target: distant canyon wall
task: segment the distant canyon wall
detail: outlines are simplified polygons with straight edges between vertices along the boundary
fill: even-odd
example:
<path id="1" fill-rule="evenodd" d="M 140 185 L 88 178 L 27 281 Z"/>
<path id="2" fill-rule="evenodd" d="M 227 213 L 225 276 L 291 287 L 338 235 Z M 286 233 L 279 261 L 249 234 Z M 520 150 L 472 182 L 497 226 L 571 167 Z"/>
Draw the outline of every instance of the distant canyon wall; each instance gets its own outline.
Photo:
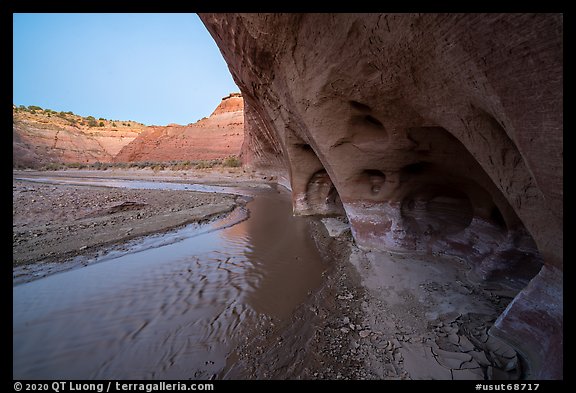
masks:
<path id="1" fill-rule="evenodd" d="M 244 123 L 243 100 L 240 94 L 234 93 L 225 97 L 210 116 L 188 125 L 149 126 L 131 121 L 94 120 L 95 127 L 88 125 L 88 119 L 69 113 L 58 113 L 39 109 L 32 111 L 13 108 L 13 167 L 26 167 L 37 168 L 52 163 L 71 163 L 88 164 L 98 162 L 117 162 L 209 160 L 222 158 L 233 155 L 239 155 L 244 137 Z"/>
<path id="2" fill-rule="evenodd" d="M 136 138 L 147 127 L 142 124 L 129 121 L 121 121 L 117 123 L 106 120 L 92 120 L 96 126 L 87 125 L 90 119 L 69 113 L 62 113 L 58 114 L 49 110 L 36 109 L 31 111 L 13 108 L 13 167 L 27 167 L 36 168 L 52 163 L 81 163 L 110 162 L 117 153 L 127 144 Z"/>
<path id="3" fill-rule="evenodd" d="M 483 280 L 502 279 L 528 283 L 490 331 L 512 343 L 528 362 L 530 378 L 562 378 L 563 164 L 563 17 L 555 14 L 199 14 L 218 45 L 245 100 L 246 137 L 241 151 L 247 164 L 283 172 L 290 181 L 295 214 L 346 215 L 360 247 L 457 255 L 471 262 L 475 274 Z"/>

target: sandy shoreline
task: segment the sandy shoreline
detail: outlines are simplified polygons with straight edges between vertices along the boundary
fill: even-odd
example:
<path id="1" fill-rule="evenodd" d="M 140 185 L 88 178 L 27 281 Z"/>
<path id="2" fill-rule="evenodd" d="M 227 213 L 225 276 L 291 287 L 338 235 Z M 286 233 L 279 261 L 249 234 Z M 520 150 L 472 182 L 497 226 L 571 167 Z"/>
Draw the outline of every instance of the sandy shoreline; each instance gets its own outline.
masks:
<path id="1" fill-rule="evenodd" d="M 113 246 L 147 235 L 164 232 L 192 223 L 205 223 L 225 216 L 236 208 L 246 203 L 246 199 L 236 195 L 176 190 L 145 190 L 125 189 L 87 185 L 52 184 L 22 180 L 16 178 L 66 177 L 100 178 L 199 183 L 224 185 L 235 184 L 257 187 L 266 184 L 257 174 L 246 173 L 238 169 L 232 169 L 224 172 L 212 171 L 198 171 L 194 173 L 178 171 L 153 171 L 135 170 L 113 171 L 13 171 L 13 258 L 14 278 L 24 275 L 43 276 L 56 269 L 42 270 L 41 265 L 56 265 L 80 255 L 96 255 Z"/>

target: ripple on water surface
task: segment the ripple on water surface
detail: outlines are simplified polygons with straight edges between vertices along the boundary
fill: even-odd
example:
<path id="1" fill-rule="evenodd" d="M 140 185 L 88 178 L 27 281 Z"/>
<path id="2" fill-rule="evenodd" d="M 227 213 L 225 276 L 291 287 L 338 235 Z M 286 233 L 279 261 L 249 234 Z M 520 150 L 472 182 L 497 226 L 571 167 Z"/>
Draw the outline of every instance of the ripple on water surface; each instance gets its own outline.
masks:
<path id="1" fill-rule="evenodd" d="M 260 317 L 284 320 L 306 299 L 308 293 L 320 284 L 322 271 L 326 268 L 308 232 L 308 218 L 293 217 L 288 194 L 271 189 L 244 190 L 255 199 L 248 203 L 249 219 L 221 230 L 191 231 L 186 228 L 164 235 L 172 238 L 170 242 L 155 241 L 147 245 L 145 240 L 141 249 L 81 268 L 60 273 L 14 287 L 13 314 L 13 379 L 70 379 L 74 378 L 151 379 L 184 379 L 209 378 L 223 369 L 228 355 L 243 336 L 252 334 Z"/>

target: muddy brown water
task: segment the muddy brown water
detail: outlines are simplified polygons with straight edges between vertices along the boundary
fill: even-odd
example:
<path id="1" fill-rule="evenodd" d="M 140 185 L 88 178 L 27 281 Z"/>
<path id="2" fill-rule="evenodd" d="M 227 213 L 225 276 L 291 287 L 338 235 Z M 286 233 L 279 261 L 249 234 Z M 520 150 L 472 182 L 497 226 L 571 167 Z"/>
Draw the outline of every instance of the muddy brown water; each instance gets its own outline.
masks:
<path id="1" fill-rule="evenodd" d="M 253 196 L 248 205 L 248 218 L 228 225 L 218 222 L 201 226 L 191 226 L 165 234 L 148 237 L 131 246 L 128 252 L 113 254 L 105 260 L 80 268 L 58 273 L 13 287 L 13 379 L 202 379 L 217 378 L 226 365 L 226 360 L 240 341 L 257 333 L 261 321 L 286 322 L 292 313 L 321 284 L 322 274 L 329 266 L 321 258 L 309 233 L 309 218 L 293 217 L 288 193 L 275 188 L 209 189 L 203 191 L 233 192 Z M 158 182 L 114 181 L 116 187 L 159 188 Z M 161 187 L 197 190 L 193 185 L 163 183 Z M 100 181 L 77 180 L 75 184 L 104 184 Z"/>

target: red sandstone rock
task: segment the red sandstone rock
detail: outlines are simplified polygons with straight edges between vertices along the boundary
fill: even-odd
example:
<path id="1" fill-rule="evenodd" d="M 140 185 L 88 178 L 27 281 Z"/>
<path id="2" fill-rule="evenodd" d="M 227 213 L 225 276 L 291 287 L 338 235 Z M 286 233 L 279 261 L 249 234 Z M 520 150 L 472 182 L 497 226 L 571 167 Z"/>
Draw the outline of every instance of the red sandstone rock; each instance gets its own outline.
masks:
<path id="1" fill-rule="evenodd" d="M 561 288 L 563 260 L 562 93 L 563 58 L 562 15 L 556 14 L 203 14 L 199 15 L 217 43 L 246 102 L 246 136 L 242 149 L 244 160 L 254 166 L 274 168 L 289 177 L 296 214 L 335 214 L 344 211 L 350 221 L 353 234 L 360 247 L 398 250 L 437 251 L 465 257 L 481 277 L 531 278 L 543 263 L 558 274 L 545 276 L 552 287 Z M 542 295 L 539 285 L 540 273 L 499 320 L 498 332 L 528 358 L 532 378 L 562 378 L 562 359 L 555 354 L 562 342 L 562 298 Z M 538 305 L 538 312 L 522 315 L 532 305 Z M 545 335 L 556 335 L 555 340 L 543 340 Z"/>
<path id="2" fill-rule="evenodd" d="M 209 118 L 205 118 L 195 123 L 186 126 L 171 124 L 165 127 L 161 126 L 150 126 L 129 144 L 124 147 L 114 158 L 114 162 L 155 161 L 194 160 L 215 159 L 222 158 L 232 155 L 239 155 L 244 135 L 244 118 L 242 97 L 236 93 L 224 98 Z"/>
<path id="3" fill-rule="evenodd" d="M 222 114 L 232 112 L 242 112 L 244 109 L 244 105 L 242 97 L 240 93 L 231 93 L 231 94 L 223 98 L 221 102 L 213 112 L 210 116 L 211 117 Z"/>
<path id="4" fill-rule="evenodd" d="M 242 96 L 238 93 L 233 93 L 223 99 L 210 117 L 185 126 L 174 124 L 163 126 L 147 126 L 134 122 L 103 120 L 104 127 L 90 127 L 79 123 L 86 120 L 77 115 L 66 115 L 66 120 L 53 114 L 49 117 L 42 110 L 34 113 L 18 110 L 14 110 L 13 143 L 13 166 L 36 167 L 49 163 L 81 163 L 110 162 L 158 161 L 219 159 L 232 155 L 239 155 L 244 138 L 244 108 Z M 75 124 L 71 125 L 69 120 L 74 120 Z"/>
<path id="5" fill-rule="evenodd" d="M 13 113 L 13 166 L 23 166 L 36 167 L 50 162 L 61 163 L 81 163 L 110 162 L 115 155 L 145 129 L 145 125 L 134 122 L 122 121 L 115 122 L 107 120 L 103 121 L 104 127 L 91 127 L 79 123 L 87 120 L 77 115 L 65 114 L 63 119 L 54 113 L 49 115 L 44 111 L 37 111 L 33 113 L 15 109 Z"/>

